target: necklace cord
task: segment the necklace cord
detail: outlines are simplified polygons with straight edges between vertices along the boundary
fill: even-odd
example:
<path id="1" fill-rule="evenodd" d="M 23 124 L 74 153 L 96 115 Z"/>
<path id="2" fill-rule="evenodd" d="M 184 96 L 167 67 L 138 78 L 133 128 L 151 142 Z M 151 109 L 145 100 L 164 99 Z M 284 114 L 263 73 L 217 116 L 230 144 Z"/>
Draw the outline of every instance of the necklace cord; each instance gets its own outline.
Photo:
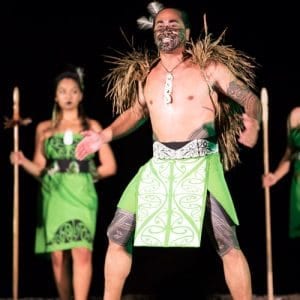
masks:
<path id="1" fill-rule="evenodd" d="M 161 59 L 160 61 L 162 66 L 165 70 L 166 72 L 172 74 L 172 73 L 184 60 L 185 59 L 181 59 L 171 70 L 168 70 L 163 63 Z"/>

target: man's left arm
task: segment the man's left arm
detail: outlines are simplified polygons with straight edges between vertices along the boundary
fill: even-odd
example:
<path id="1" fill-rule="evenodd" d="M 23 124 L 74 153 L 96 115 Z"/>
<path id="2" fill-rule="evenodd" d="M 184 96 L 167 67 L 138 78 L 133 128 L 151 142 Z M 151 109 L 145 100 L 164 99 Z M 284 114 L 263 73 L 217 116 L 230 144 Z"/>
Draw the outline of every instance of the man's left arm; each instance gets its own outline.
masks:
<path id="1" fill-rule="evenodd" d="M 239 80 L 234 80 L 229 83 L 226 93 L 229 97 L 241 105 L 244 109 L 245 113 L 243 116 L 243 120 L 245 128 L 243 132 L 242 131 L 239 138 L 239 142 L 243 144 L 248 147 L 253 147 L 256 143 L 258 138 L 258 134 L 262 117 L 262 107 L 260 99 L 258 98 L 253 91 Z"/>

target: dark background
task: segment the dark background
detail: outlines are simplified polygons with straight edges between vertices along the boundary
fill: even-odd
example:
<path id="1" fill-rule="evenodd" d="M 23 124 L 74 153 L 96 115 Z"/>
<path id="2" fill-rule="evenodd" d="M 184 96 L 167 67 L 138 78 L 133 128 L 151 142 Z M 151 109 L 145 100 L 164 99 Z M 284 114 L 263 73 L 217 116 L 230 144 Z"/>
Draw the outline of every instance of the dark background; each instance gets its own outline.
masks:
<path id="1" fill-rule="evenodd" d="M 34 5 L 24 1 L 20 3 L 11 0 L 7 5 L 1 4 L 0 21 L 0 118 L 12 117 L 12 90 L 17 85 L 20 90 L 20 107 L 22 117 L 31 117 L 33 121 L 29 126 L 20 127 L 20 148 L 30 158 L 33 153 L 35 128 L 38 122 L 50 118 L 53 102 L 53 79 L 65 64 L 71 63 L 83 67 L 85 71 L 85 107 L 88 115 L 98 120 L 106 127 L 113 119 L 111 104 L 104 97 L 102 78 L 107 70 L 103 55 L 113 53 L 111 48 L 126 52 L 130 49 L 121 33 L 121 28 L 131 42 L 138 46 L 152 45 L 151 32 L 140 32 L 136 27 L 136 18 L 148 14 L 146 8 L 148 1 L 132 1 L 91 3 L 53 2 L 42 2 Z M 296 1 L 283 1 L 278 4 L 256 0 L 248 1 L 164 1 L 165 5 L 175 5 L 186 10 L 191 18 L 193 38 L 197 38 L 202 31 L 203 17 L 206 12 L 209 31 L 216 37 L 226 28 L 225 43 L 254 56 L 260 66 L 257 71 L 257 94 L 265 86 L 269 95 L 269 147 L 270 169 L 274 170 L 284 150 L 286 138 L 286 119 L 290 110 L 298 104 L 299 73 L 298 23 L 299 19 Z M 125 293 L 191 295 L 195 292 L 198 297 L 215 293 L 227 293 L 220 261 L 204 234 L 202 247 L 198 249 L 150 249 L 136 248 L 133 269 L 125 287 Z M 253 150 L 241 148 L 242 163 L 226 175 L 242 225 L 237 229 L 240 243 L 248 259 L 252 275 L 254 294 L 267 294 L 264 190 L 260 187 L 263 170 L 263 148 L 262 132 L 257 145 Z M 119 169 L 117 175 L 97 184 L 100 206 L 94 256 L 94 273 L 91 294 L 95 296 L 103 295 L 103 263 L 107 242 L 105 232 L 114 212 L 115 206 L 123 189 L 141 164 L 151 156 L 151 130 L 147 124 L 130 136 L 111 144 L 117 158 Z M 20 168 L 19 297 L 45 297 L 56 296 L 50 261 L 42 259 L 33 254 L 37 182 Z M 288 239 L 289 175 L 271 190 L 271 209 L 274 291 L 277 295 L 300 292 L 299 241 Z M 13 170 L 8 158 L 13 146 L 13 130 L 1 126 L 0 133 L 1 144 L 0 167 L 1 184 L 0 217 L 0 298 L 12 297 L 12 236 Z"/>

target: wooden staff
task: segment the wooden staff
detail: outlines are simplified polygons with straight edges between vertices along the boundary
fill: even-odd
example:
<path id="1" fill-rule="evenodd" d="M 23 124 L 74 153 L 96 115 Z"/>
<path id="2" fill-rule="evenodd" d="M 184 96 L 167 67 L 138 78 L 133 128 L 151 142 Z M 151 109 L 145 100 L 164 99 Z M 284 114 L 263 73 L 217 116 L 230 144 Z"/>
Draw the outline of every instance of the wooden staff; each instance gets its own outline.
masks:
<path id="1" fill-rule="evenodd" d="M 272 257 L 271 228 L 271 220 L 270 197 L 270 190 L 269 186 L 264 188 L 265 196 L 265 213 L 266 235 L 266 250 L 267 272 L 267 280 L 268 300 L 274 300 L 273 283 Z M 269 158 L 268 135 L 268 96 L 266 88 L 262 88 L 261 93 L 262 111 L 263 133 L 263 138 L 264 170 L 264 174 L 269 174 Z"/>
<path id="2" fill-rule="evenodd" d="M 18 250 L 19 246 L 19 167 L 18 163 L 14 163 L 14 177 L 13 200 L 13 298 L 14 300 L 18 299 L 18 288 L 19 272 L 18 268 L 19 262 L 19 254 Z M 19 152 L 19 122 L 20 118 L 19 109 L 19 89 L 15 86 L 13 93 L 13 119 L 14 123 L 13 130 L 14 152 Z"/>
<path id="3" fill-rule="evenodd" d="M 14 164 L 14 176 L 13 199 L 13 267 L 12 285 L 13 300 L 17 300 L 18 298 L 19 268 L 18 270 L 19 262 L 19 251 L 18 253 L 19 245 L 19 165 L 16 161 Z M 9 119 L 5 118 L 5 128 L 13 128 L 13 132 L 14 152 L 19 152 L 19 125 L 26 125 L 30 123 L 32 119 L 26 119 L 22 120 L 20 117 L 19 108 L 19 101 L 20 97 L 19 94 L 19 90 L 16 86 L 13 91 L 13 118 Z"/>

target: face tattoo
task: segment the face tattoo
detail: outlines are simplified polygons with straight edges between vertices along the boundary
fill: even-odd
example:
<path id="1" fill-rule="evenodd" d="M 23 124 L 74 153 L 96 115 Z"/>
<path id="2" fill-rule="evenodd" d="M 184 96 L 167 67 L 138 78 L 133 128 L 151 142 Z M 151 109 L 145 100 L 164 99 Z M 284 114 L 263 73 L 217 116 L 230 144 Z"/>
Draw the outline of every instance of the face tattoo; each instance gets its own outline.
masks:
<path id="1" fill-rule="evenodd" d="M 173 50 L 180 46 L 180 45 L 184 44 L 185 40 L 185 29 L 181 28 L 182 29 L 172 29 L 167 26 L 162 28 L 161 27 L 158 31 L 157 29 L 154 40 L 156 45 L 160 51 L 164 52 L 168 52 Z"/>

